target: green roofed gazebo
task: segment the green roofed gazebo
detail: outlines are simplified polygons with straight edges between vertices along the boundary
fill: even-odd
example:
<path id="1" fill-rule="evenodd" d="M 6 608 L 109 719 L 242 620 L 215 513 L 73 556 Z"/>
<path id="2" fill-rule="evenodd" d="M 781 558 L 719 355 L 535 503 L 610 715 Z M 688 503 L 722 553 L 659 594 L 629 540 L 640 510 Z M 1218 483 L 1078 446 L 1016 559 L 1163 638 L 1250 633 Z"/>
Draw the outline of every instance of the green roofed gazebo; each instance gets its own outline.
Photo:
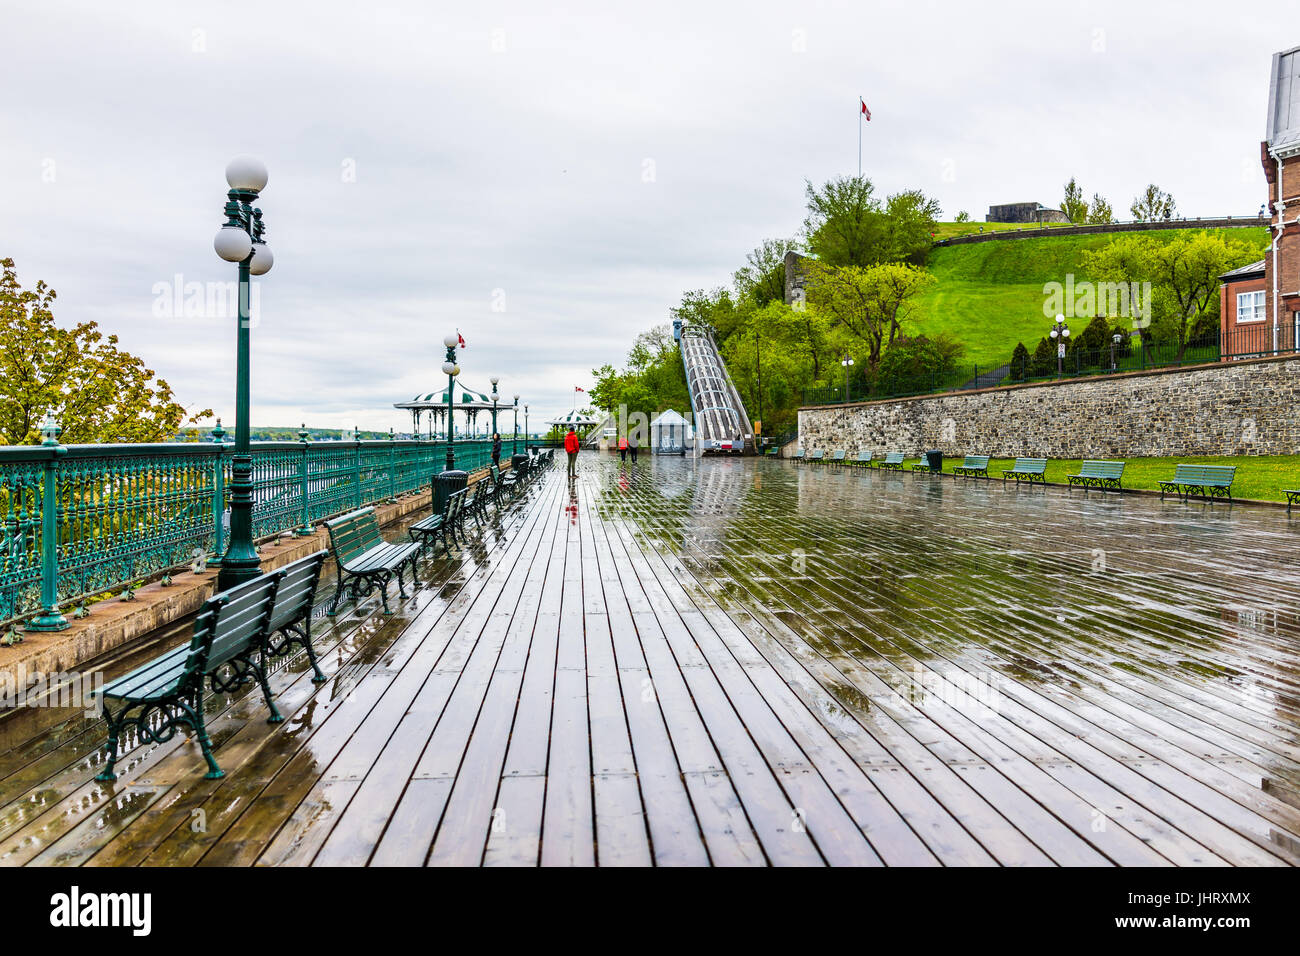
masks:
<path id="1" fill-rule="evenodd" d="M 580 410 L 575 409 L 555 419 L 549 420 L 546 424 L 566 430 L 571 425 L 581 439 L 593 426 L 600 424 L 600 420 Z"/>
<path id="2" fill-rule="evenodd" d="M 447 390 L 444 386 L 443 390 L 418 395 L 406 402 L 394 403 L 394 407 L 412 412 L 415 436 L 420 434 L 420 418 L 423 413 L 428 412 L 428 438 L 434 438 L 435 421 L 442 422 L 442 434 L 446 436 L 448 401 Z M 462 383 L 458 377 L 453 384 L 453 410 L 466 413 L 467 432 L 473 434 L 478 411 L 491 410 L 493 406 L 489 393 L 476 390 Z"/>

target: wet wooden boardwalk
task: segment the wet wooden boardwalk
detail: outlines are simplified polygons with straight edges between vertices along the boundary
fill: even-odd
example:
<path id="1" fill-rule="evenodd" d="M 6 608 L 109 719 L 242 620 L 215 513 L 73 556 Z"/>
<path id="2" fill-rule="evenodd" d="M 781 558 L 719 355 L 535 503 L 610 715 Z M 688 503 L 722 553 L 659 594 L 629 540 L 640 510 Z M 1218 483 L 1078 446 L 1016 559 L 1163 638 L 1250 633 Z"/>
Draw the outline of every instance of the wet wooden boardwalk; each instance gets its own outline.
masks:
<path id="1" fill-rule="evenodd" d="M 385 618 L 371 599 L 318 629 L 327 684 L 314 685 L 301 657 L 271 676 L 285 724 L 268 726 L 258 693 L 213 699 L 211 730 L 226 778 L 206 781 L 196 744 L 182 740 L 129 750 L 113 785 L 95 782 L 104 723 L 66 710 L 0 722 L 0 863 L 77 865 L 402 864 L 1288 865 L 1300 861 L 1300 573 L 1293 559 L 1300 528 L 1280 513 L 896 475 L 799 468 L 783 462 L 648 460 L 625 470 L 611 457 L 583 456 L 581 478 L 570 486 L 559 467 L 486 528 L 469 549 L 424 564 L 420 589 Z"/>

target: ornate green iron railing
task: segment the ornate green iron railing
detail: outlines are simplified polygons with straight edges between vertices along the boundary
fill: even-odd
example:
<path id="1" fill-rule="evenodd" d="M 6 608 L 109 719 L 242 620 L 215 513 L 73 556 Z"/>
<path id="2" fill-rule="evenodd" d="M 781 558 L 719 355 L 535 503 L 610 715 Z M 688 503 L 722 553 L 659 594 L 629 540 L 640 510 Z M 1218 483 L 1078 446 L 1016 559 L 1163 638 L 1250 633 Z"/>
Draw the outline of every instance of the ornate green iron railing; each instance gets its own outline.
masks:
<path id="1" fill-rule="evenodd" d="M 229 517 L 224 493 L 230 479 L 231 444 L 211 443 L 0 447 L 0 624 L 30 616 L 51 602 L 63 606 L 192 562 L 196 554 L 210 561 L 224 553 Z M 395 441 L 253 442 L 254 534 L 260 540 L 287 532 L 307 533 L 315 523 L 342 512 L 420 490 L 445 467 L 446 442 Z M 457 440 L 455 450 L 457 467 L 471 472 L 490 463 L 491 441 Z"/>

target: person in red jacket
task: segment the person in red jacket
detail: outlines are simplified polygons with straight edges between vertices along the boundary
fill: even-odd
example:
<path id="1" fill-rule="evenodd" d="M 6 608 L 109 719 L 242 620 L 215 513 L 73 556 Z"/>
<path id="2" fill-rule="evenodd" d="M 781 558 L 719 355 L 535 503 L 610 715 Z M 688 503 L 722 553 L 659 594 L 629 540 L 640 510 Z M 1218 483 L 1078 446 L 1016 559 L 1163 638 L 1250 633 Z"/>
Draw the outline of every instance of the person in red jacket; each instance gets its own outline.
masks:
<path id="1" fill-rule="evenodd" d="M 575 431 L 571 425 L 564 439 L 564 447 L 567 454 L 568 464 L 568 477 L 576 477 L 576 464 L 579 447 L 579 442 Z"/>

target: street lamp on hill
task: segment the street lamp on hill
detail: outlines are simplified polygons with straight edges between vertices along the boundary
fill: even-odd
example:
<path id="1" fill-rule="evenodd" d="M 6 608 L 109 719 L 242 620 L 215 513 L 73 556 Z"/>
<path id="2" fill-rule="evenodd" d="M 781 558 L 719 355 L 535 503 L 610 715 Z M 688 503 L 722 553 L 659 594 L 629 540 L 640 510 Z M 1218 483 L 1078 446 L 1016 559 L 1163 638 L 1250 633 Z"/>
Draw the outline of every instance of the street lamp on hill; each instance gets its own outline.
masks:
<path id="1" fill-rule="evenodd" d="M 1058 379 L 1063 373 L 1063 361 L 1066 351 L 1066 341 L 1071 334 L 1063 314 L 1058 314 L 1054 325 L 1049 334 L 1057 344 Z"/>
<path id="2" fill-rule="evenodd" d="M 252 207 L 268 180 L 267 169 L 261 161 L 249 156 L 240 156 L 231 161 L 226 168 L 226 178 L 230 188 L 224 210 L 226 220 L 214 240 L 215 252 L 225 261 L 238 263 L 238 317 L 235 445 L 231 461 L 229 546 L 222 560 L 217 584 L 218 590 L 225 590 L 261 575 L 261 565 L 252 540 L 254 496 L 250 439 L 250 276 L 266 274 L 272 267 L 273 257 L 264 240 L 265 229 L 261 209 Z"/>
<path id="3" fill-rule="evenodd" d="M 849 374 L 851 368 L 854 364 L 854 360 L 845 353 L 841 361 L 841 364 L 845 370 L 844 374 L 845 378 L 845 399 L 846 403 L 850 400 L 849 396 L 850 382 Z"/>

